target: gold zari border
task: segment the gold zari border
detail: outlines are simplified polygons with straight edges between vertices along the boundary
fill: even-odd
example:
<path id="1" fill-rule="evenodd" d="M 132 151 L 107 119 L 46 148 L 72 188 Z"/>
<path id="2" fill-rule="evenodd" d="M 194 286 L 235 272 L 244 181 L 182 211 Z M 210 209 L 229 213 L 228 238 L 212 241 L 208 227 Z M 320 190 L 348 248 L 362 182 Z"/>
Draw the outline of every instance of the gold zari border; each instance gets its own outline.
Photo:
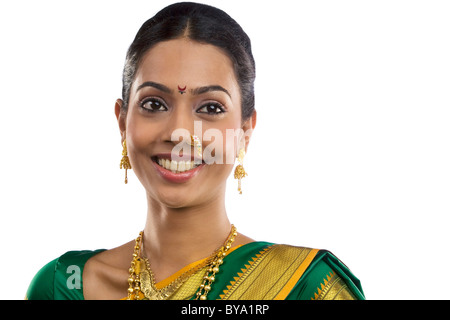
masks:
<path id="1" fill-rule="evenodd" d="M 221 300 L 281 300 L 285 299 L 301 277 L 319 250 L 309 248 L 297 247 L 286 245 L 274 245 L 267 248 L 252 258 L 230 283 L 220 296 Z"/>
<path id="2" fill-rule="evenodd" d="M 326 280 L 324 277 L 322 285 L 317 290 L 317 294 L 316 292 L 311 300 L 356 300 L 356 298 L 349 289 L 345 282 L 334 272 L 331 272 L 330 275 L 326 275 Z"/>

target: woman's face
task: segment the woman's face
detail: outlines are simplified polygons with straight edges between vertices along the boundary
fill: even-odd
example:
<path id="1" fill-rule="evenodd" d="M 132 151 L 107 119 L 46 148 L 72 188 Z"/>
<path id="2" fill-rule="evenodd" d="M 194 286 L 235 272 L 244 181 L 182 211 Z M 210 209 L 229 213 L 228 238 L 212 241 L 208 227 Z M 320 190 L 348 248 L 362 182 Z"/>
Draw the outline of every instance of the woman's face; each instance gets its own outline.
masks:
<path id="1" fill-rule="evenodd" d="M 217 47 L 182 38 L 161 42 L 148 51 L 141 61 L 131 88 L 127 115 L 118 115 L 123 138 L 126 138 L 129 158 L 134 172 L 147 191 L 148 195 L 170 207 L 183 207 L 198 204 L 220 196 L 224 193 L 226 180 L 234 166 L 234 161 L 239 150 L 237 144 L 241 139 L 234 136 L 240 129 L 249 130 L 241 121 L 240 90 L 236 80 L 232 63 L 228 56 Z M 202 141 L 201 150 L 182 142 L 190 142 L 190 135 L 195 135 Z M 188 169 L 199 163 L 197 156 L 200 150 L 203 154 L 203 163 L 195 168 Z"/>

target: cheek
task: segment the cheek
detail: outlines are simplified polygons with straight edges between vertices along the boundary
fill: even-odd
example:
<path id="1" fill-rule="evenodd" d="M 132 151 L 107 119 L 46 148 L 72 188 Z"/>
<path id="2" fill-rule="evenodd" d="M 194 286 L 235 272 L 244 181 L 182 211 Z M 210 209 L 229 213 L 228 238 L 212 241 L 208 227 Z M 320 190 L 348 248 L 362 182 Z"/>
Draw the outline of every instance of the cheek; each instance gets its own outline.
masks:
<path id="1" fill-rule="evenodd" d="M 203 154 L 204 158 L 203 160 L 208 164 L 225 164 L 234 165 L 237 152 L 239 146 L 238 143 L 239 139 L 240 129 L 231 127 L 232 128 L 222 129 L 212 128 L 205 130 L 203 135 L 204 147 Z"/>
<path id="2" fill-rule="evenodd" d="M 131 109 L 129 115 L 128 113 L 126 135 L 127 143 L 129 146 L 129 156 L 131 161 L 135 162 L 139 161 L 139 157 L 143 156 L 147 158 L 151 157 L 149 153 L 152 143 L 156 141 L 158 134 L 158 130 L 157 126 L 149 126 L 143 118 L 138 116 L 134 115 Z"/>
<path id="3" fill-rule="evenodd" d="M 241 127 L 241 119 L 240 112 L 236 112 L 239 110 L 234 110 L 231 117 L 219 127 L 216 129 L 220 132 L 218 141 L 216 143 L 219 153 L 217 157 L 221 159 L 223 164 L 228 164 L 233 166 L 235 163 L 236 157 L 241 146 L 240 145 L 241 136 L 243 136 L 243 131 Z"/>

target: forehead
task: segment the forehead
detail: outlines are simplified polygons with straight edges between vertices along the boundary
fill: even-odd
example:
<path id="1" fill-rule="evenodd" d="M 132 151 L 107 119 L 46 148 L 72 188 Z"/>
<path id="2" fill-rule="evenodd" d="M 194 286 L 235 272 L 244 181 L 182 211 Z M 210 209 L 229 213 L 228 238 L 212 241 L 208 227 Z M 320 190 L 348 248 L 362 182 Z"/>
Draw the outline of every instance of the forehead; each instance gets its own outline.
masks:
<path id="1" fill-rule="evenodd" d="M 230 58 L 219 48 L 209 44 L 205 44 L 190 40 L 186 38 L 178 39 L 161 42 L 154 46 L 146 53 L 141 61 L 135 77 L 134 85 L 138 84 L 145 81 L 156 81 L 169 86 L 186 85 L 193 87 L 197 87 L 214 84 L 223 86 L 232 93 L 237 90 L 237 82 L 234 72 L 234 68 Z"/>

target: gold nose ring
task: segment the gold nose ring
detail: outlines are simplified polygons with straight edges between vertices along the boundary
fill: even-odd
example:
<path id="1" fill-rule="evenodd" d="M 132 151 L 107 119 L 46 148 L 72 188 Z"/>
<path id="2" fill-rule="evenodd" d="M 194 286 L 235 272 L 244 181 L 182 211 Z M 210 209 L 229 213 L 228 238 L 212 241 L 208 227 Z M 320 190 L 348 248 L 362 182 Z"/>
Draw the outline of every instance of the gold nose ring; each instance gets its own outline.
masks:
<path id="1" fill-rule="evenodd" d="M 202 157 L 202 145 L 200 139 L 195 135 L 191 135 L 191 143 L 190 145 L 195 147 L 197 150 L 198 156 L 201 157 Z"/>

